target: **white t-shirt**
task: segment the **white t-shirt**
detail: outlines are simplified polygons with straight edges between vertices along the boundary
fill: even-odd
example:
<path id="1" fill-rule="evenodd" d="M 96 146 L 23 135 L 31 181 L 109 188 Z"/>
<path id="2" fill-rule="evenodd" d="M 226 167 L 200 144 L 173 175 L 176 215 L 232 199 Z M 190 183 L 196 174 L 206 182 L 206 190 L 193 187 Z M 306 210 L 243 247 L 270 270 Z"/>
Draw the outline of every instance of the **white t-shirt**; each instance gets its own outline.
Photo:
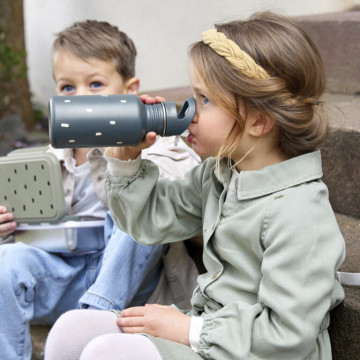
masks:
<path id="1" fill-rule="evenodd" d="M 89 216 L 93 217 L 104 218 L 107 211 L 107 209 L 104 205 L 98 198 L 94 190 L 90 169 L 90 165 L 88 161 L 83 164 L 79 166 L 75 166 L 74 168 L 75 184 L 74 195 L 72 203 L 72 207 L 74 215 L 81 216 Z"/>

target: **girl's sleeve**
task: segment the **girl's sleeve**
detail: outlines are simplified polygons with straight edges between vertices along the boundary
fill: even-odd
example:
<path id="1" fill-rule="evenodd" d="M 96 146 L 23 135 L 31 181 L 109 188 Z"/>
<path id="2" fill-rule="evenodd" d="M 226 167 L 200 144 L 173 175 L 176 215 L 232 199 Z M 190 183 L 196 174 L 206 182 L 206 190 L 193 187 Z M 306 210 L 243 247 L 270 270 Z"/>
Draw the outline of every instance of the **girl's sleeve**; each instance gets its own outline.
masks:
<path id="1" fill-rule="evenodd" d="M 118 227 L 130 235 L 137 241 L 144 244 L 158 244 L 184 240 L 200 233 L 202 228 L 202 201 L 201 197 L 202 189 L 202 166 L 200 165 L 191 170 L 186 174 L 184 179 L 171 181 L 167 179 L 159 179 L 159 171 L 156 165 L 150 160 L 142 160 L 139 168 L 134 175 L 124 177 L 107 175 L 106 184 L 107 199 L 111 213 Z"/>
<path id="2" fill-rule="evenodd" d="M 261 243 L 264 249 L 261 268 L 262 278 L 259 285 L 257 302 L 253 304 L 237 301 L 228 304 L 216 312 L 205 316 L 200 339 L 200 354 L 205 358 L 228 360 L 233 359 L 259 359 L 288 360 L 307 359 L 311 353 L 314 359 L 331 359 L 330 341 L 326 330 L 329 324 L 328 312 L 344 298 L 343 291 L 335 275 L 344 258 L 344 242 L 332 210 L 327 199 L 327 191 L 322 187 L 317 191 L 309 193 L 299 192 L 294 196 L 285 192 L 283 196 L 274 197 L 267 208 L 262 222 Z M 316 183 L 308 186 L 313 187 L 322 186 Z"/>

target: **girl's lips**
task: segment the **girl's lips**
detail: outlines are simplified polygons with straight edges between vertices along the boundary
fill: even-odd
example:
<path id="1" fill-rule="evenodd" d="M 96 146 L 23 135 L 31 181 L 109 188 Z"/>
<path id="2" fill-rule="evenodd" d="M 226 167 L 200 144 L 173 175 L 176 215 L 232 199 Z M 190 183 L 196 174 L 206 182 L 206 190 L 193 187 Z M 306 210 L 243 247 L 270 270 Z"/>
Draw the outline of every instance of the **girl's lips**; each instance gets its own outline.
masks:
<path id="1" fill-rule="evenodd" d="M 190 133 L 187 137 L 187 141 L 190 143 L 192 143 L 192 142 L 194 138 L 194 136 Z"/>

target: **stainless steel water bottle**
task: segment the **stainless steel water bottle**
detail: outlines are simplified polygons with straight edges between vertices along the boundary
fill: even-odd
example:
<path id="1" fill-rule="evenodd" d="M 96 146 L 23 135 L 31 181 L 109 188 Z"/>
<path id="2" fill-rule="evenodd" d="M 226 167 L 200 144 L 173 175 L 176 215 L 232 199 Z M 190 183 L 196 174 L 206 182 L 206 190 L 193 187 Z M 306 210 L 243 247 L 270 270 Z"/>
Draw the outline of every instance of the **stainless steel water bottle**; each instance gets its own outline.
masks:
<path id="1" fill-rule="evenodd" d="M 142 141 L 146 133 L 153 131 L 162 136 L 179 135 L 185 131 L 190 124 L 195 113 L 195 101 L 193 97 L 187 98 L 178 114 L 174 102 L 168 101 L 156 104 L 144 104 L 137 95 L 81 95 L 79 96 L 53 96 L 49 102 L 49 125 L 50 141 L 53 147 L 60 148 L 103 147 L 114 146 L 137 145 Z"/>

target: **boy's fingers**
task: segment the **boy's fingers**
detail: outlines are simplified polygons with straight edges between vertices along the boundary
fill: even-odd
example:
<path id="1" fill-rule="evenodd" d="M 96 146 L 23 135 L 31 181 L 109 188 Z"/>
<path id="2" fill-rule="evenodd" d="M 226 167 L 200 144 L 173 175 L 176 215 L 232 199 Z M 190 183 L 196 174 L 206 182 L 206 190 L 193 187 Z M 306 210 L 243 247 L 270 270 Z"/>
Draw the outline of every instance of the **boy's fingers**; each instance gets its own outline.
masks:
<path id="1" fill-rule="evenodd" d="M 140 98 L 143 102 L 147 104 L 151 104 L 155 102 L 155 99 L 149 95 L 148 94 L 144 94 L 140 96 Z"/>
<path id="2" fill-rule="evenodd" d="M 0 215 L 0 224 L 8 222 L 10 223 L 7 225 L 11 224 L 10 222 L 14 219 L 14 215 L 11 213 L 4 213 Z M 10 226 L 14 227 L 14 224 L 10 225 Z"/>
<path id="3" fill-rule="evenodd" d="M 165 98 L 164 98 L 160 96 L 153 97 L 148 94 L 144 94 L 140 96 L 140 99 L 146 104 L 150 104 L 159 103 L 165 101 Z"/>
<path id="4" fill-rule="evenodd" d="M 160 96 L 156 96 L 155 99 L 157 102 L 164 102 L 165 100 L 166 99 Z"/>

